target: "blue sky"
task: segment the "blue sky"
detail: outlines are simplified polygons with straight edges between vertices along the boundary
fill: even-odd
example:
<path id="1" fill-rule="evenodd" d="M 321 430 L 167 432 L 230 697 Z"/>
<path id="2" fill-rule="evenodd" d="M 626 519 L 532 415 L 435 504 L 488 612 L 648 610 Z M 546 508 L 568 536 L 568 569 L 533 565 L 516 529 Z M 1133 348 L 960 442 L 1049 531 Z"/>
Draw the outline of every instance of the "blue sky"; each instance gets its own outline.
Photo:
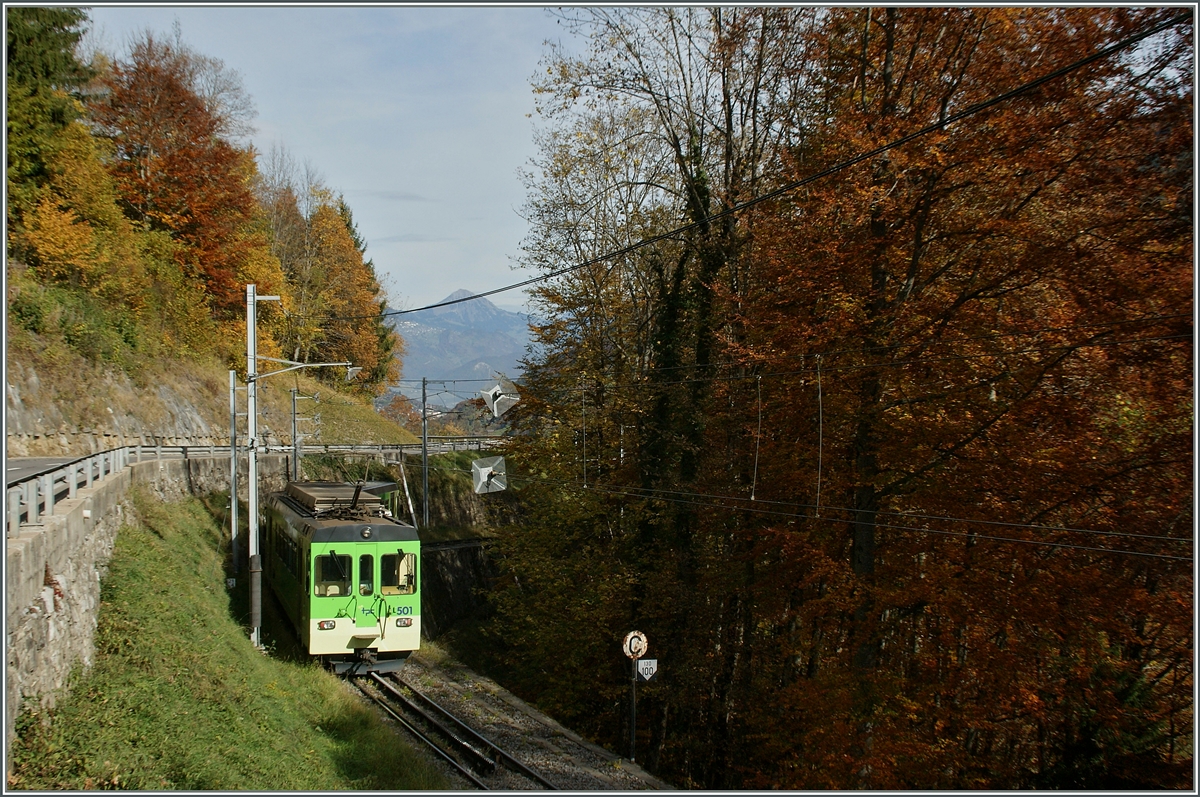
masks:
<path id="1" fill-rule="evenodd" d="M 90 8 L 94 43 L 107 52 L 122 55 L 131 36 L 148 29 L 169 36 L 177 20 L 185 43 L 238 72 L 258 111 L 252 141 L 261 153 L 280 144 L 299 162 L 308 162 L 331 188 L 345 195 L 394 307 L 412 308 L 436 302 L 460 287 L 480 293 L 530 276 L 511 267 L 527 228 L 518 213 L 526 195 L 517 173 L 534 155 L 534 98 L 530 85 L 548 41 L 571 38 L 544 9 L 533 7 L 466 7 L 94 6 Z M 524 300 L 519 292 L 491 297 L 495 303 L 515 310 Z"/>

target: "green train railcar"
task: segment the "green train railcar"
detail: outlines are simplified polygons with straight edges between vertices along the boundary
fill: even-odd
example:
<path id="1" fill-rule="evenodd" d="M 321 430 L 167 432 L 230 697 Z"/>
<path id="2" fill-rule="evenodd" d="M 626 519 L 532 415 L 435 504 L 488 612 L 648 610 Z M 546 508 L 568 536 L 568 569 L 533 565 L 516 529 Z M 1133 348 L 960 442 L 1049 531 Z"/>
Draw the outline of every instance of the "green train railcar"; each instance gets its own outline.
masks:
<path id="1" fill-rule="evenodd" d="M 291 482 L 283 491 L 270 494 L 263 505 L 263 573 L 295 628 L 301 644 L 310 655 L 320 657 L 338 672 L 394 671 L 411 652 L 419 648 L 421 628 L 420 544 L 416 528 L 395 518 L 384 501 L 394 495 L 397 485 L 390 482 L 355 484 L 330 482 Z"/>

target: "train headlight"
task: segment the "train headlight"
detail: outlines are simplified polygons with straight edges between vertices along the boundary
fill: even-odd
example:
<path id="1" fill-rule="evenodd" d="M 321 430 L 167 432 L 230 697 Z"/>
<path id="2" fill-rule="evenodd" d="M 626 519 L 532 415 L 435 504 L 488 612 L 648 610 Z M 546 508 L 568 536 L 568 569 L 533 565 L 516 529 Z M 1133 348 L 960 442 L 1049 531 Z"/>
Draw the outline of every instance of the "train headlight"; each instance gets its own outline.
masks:
<path id="1" fill-rule="evenodd" d="M 334 620 L 324 620 L 318 622 L 318 630 L 330 630 L 334 629 L 336 624 Z"/>
<path id="2" fill-rule="evenodd" d="M 408 617 L 403 617 L 401 618 L 397 618 L 396 623 L 397 627 L 412 627 L 412 618 Z"/>

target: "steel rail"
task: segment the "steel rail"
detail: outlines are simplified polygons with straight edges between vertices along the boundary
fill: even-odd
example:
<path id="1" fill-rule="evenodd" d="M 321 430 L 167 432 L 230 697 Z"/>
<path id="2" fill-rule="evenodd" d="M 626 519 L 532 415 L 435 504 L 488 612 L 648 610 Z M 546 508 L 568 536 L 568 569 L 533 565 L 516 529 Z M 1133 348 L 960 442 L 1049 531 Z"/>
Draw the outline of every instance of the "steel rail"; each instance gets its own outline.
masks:
<path id="1" fill-rule="evenodd" d="M 390 676 L 401 686 L 409 690 L 416 699 L 445 718 L 478 743 L 491 750 L 497 761 L 503 763 L 506 768 L 540 784 L 550 790 L 558 790 L 558 787 L 492 742 L 464 723 L 456 716 L 430 698 L 420 692 L 395 674 Z"/>
<path id="2" fill-rule="evenodd" d="M 452 727 L 432 716 L 386 681 L 377 673 L 372 672 L 367 674 L 376 686 L 405 709 L 414 713 L 449 740 L 454 749 L 475 765 L 481 774 L 493 774 L 497 762 L 487 757 L 485 751 L 489 746 L 487 741 L 455 719 L 456 727 Z M 462 738 L 462 730 L 468 738 Z"/>
<path id="3" fill-rule="evenodd" d="M 488 786 L 476 776 L 473 771 L 452 756 L 438 744 L 427 736 L 389 705 L 387 701 L 380 698 L 368 691 L 356 680 L 355 686 L 367 697 L 373 701 L 414 736 L 430 748 L 439 756 L 469 781 L 482 790 L 491 790 Z"/>

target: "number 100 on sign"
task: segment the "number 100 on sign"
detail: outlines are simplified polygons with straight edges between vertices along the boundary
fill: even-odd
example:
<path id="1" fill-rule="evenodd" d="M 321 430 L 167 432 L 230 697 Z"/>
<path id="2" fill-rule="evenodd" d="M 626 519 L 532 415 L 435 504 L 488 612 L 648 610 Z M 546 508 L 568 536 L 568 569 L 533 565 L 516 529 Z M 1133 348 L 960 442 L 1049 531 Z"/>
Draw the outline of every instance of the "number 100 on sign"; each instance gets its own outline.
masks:
<path id="1" fill-rule="evenodd" d="M 645 682 L 653 680 L 656 676 L 658 669 L 658 664 L 657 659 L 641 659 L 636 662 L 638 680 Z"/>

